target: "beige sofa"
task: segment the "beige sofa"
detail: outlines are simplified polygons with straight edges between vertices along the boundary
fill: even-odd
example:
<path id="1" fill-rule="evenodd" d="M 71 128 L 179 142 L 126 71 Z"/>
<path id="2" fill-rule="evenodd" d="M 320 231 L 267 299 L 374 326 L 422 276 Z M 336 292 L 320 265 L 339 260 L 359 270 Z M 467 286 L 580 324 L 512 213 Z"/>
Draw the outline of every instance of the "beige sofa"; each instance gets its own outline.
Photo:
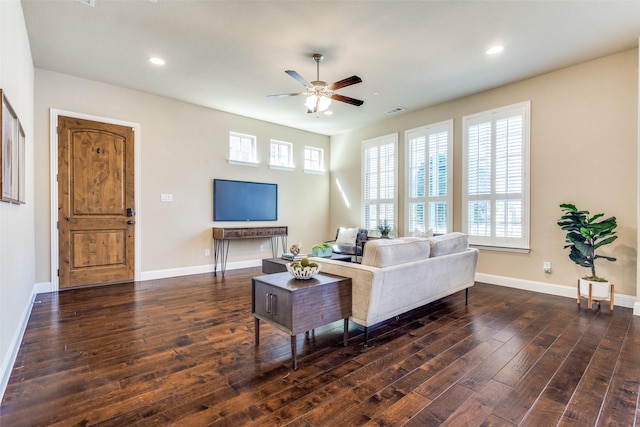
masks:
<path id="1" fill-rule="evenodd" d="M 456 232 L 428 238 L 409 237 L 393 239 L 381 239 L 369 241 L 365 245 L 361 264 L 349 263 L 321 258 L 313 258 L 315 262 L 322 264 L 321 272 L 352 278 L 352 321 L 365 327 L 365 346 L 368 339 L 368 327 L 454 293 L 473 286 L 479 253 L 477 249 L 468 247 L 468 239 L 465 234 Z"/>

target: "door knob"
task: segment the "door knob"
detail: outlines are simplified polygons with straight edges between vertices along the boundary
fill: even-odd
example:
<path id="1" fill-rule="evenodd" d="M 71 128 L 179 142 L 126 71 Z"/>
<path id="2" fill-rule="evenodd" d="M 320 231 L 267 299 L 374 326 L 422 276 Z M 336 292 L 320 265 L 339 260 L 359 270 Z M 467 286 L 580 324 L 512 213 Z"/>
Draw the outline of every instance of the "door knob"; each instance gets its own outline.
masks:
<path id="1" fill-rule="evenodd" d="M 136 223 L 135 222 L 130 220 L 128 221 L 127 222 L 128 225 L 132 225 Z"/>

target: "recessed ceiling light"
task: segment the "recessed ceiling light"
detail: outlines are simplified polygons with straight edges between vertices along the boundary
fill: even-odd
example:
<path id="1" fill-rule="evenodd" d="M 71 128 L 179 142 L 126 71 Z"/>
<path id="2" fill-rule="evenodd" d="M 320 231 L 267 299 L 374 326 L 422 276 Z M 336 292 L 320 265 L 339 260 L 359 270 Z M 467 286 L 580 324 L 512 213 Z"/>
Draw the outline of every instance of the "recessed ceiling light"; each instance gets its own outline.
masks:
<path id="1" fill-rule="evenodd" d="M 487 54 L 492 55 L 497 54 L 503 51 L 504 47 L 500 45 L 497 45 L 490 48 L 486 51 Z"/>
<path id="2" fill-rule="evenodd" d="M 329 110 L 327 110 L 323 113 L 326 115 L 333 115 L 333 112 Z"/>
<path id="3" fill-rule="evenodd" d="M 165 63 L 166 63 L 164 59 L 157 57 L 150 57 L 148 58 L 151 63 L 157 65 L 165 65 Z"/>

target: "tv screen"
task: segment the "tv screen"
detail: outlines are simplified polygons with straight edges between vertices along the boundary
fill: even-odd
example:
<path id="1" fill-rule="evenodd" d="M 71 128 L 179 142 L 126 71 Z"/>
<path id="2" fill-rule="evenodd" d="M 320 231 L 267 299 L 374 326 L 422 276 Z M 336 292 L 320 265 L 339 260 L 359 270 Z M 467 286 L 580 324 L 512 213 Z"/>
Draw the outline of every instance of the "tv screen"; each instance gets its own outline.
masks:
<path id="1" fill-rule="evenodd" d="M 276 221 L 278 217 L 278 188 L 277 184 L 253 182 L 218 179 L 214 179 L 213 184 L 213 201 L 214 221 Z"/>

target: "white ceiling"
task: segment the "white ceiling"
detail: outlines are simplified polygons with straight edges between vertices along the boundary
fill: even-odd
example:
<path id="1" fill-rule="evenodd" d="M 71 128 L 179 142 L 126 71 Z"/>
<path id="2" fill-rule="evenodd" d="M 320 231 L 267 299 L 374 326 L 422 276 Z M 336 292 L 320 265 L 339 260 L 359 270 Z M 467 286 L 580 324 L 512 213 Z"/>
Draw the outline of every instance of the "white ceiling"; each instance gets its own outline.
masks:
<path id="1" fill-rule="evenodd" d="M 33 60 L 36 67 L 103 82 L 330 136 L 386 119 L 385 111 L 400 106 L 411 111 L 638 46 L 640 31 L 640 1 L 281 1 L 263 1 L 95 0 L 95 8 L 73 0 L 22 0 Z M 307 114 L 303 97 L 266 98 L 270 94 L 304 91 L 304 86 L 283 72 L 291 68 L 310 81 L 315 80 L 316 66 L 311 56 L 320 52 L 325 58 L 320 67 L 320 79 L 329 83 L 357 74 L 364 82 L 338 90 L 340 94 L 364 100 L 361 108 L 333 101 L 333 116 Z M 495 43 L 505 45 L 503 53 L 491 57 L 484 52 Z M 146 58 L 157 54 L 168 62 L 162 67 L 151 65 Z"/>

